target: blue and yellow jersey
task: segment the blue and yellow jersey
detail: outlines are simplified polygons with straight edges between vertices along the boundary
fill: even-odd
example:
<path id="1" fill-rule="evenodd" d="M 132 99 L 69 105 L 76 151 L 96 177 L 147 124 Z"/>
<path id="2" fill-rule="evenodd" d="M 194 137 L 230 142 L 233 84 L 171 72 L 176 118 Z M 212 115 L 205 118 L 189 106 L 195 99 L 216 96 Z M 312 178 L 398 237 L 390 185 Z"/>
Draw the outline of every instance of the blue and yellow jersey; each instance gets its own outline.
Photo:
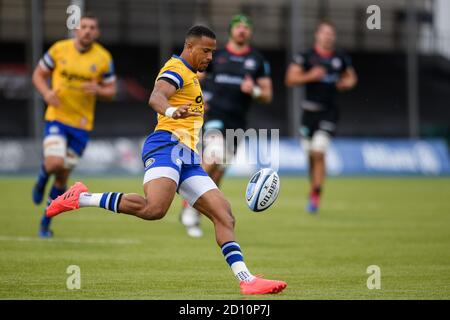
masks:
<path id="1" fill-rule="evenodd" d="M 87 94 L 82 90 L 82 85 L 87 82 L 94 81 L 98 83 L 106 83 L 115 81 L 113 61 L 110 53 L 98 43 L 94 43 L 88 51 L 84 52 L 79 52 L 76 48 L 73 38 L 55 42 L 45 54 L 40 63 L 41 67 L 52 72 L 52 89 L 56 90 L 61 104 L 57 107 L 49 105 L 44 118 L 48 121 L 58 121 L 69 126 L 89 131 L 93 129 L 96 96 L 91 94 Z"/>
<path id="2" fill-rule="evenodd" d="M 157 76 L 156 81 L 163 79 L 174 85 L 177 90 L 168 100 L 169 104 L 174 107 L 178 107 L 190 104 L 189 110 L 193 112 L 198 112 L 203 115 L 181 119 L 177 119 L 169 118 L 158 113 L 158 122 L 155 131 L 160 130 L 164 130 L 172 132 L 180 141 L 191 149 L 197 152 L 196 146 L 199 140 L 199 136 L 203 123 L 204 106 L 203 97 L 198 77 L 196 72 L 189 64 L 189 63 L 179 56 L 173 55 L 171 59 L 167 61 Z"/>

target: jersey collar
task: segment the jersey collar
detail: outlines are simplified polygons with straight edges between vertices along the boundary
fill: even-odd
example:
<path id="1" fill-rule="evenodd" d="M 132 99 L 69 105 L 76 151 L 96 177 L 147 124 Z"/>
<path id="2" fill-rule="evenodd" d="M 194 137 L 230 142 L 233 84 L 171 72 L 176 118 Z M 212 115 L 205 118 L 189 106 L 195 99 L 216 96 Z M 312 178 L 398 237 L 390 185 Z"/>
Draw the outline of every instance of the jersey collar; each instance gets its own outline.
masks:
<path id="1" fill-rule="evenodd" d="M 321 58 L 328 59 L 334 55 L 334 50 L 330 51 L 325 51 L 320 48 L 316 45 L 314 48 L 315 51 Z"/>
<path id="2" fill-rule="evenodd" d="M 173 54 L 172 57 L 178 59 L 182 61 L 185 66 L 193 72 L 196 73 L 197 71 L 184 59 L 180 56 Z"/>
<path id="3" fill-rule="evenodd" d="M 76 51 L 80 54 L 84 54 L 90 52 L 92 49 L 94 45 L 94 43 L 92 43 L 92 44 L 88 49 L 84 51 L 80 51 L 77 47 L 75 41 L 77 40 L 73 39 L 73 46 Z"/>

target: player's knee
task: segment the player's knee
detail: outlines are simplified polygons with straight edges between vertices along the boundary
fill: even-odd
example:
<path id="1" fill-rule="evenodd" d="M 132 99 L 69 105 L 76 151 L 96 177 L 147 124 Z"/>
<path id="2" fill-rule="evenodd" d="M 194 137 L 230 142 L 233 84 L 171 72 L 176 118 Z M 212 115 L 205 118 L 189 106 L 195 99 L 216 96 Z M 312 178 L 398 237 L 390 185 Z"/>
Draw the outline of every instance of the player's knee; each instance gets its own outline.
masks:
<path id="1" fill-rule="evenodd" d="M 146 220 L 158 220 L 162 219 L 165 215 L 167 211 L 167 209 L 160 205 L 154 204 L 153 205 L 149 204 L 143 208 L 141 217 Z"/>
<path id="2" fill-rule="evenodd" d="M 64 158 L 54 157 L 50 157 L 52 158 L 46 158 L 44 163 L 46 171 L 49 173 L 57 173 L 62 171 L 63 169 L 64 171 Z"/>

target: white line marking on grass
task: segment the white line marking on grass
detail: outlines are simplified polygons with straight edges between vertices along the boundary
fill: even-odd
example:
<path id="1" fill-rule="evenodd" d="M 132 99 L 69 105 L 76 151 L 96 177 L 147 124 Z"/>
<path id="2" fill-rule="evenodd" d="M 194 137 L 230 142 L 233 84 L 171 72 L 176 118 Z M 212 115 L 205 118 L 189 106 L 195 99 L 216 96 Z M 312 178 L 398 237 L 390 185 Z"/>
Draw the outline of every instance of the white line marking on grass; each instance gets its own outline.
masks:
<path id="1" fill-rule="evenodd" d="M 27 242 L 32 242 L 43 241 L 53 243 L 63 243 L 86 244 L 117 244 L 122 245 L 137 244 L 141 242 L 137 240 L 127 239 L 83 239 L 71 238 L 49 239 L 43 239 L 36 237 L 26 237 L 16 236 L 18 237 L 10 236 L 0 236 L 0 241 L 4 241 Z"/>

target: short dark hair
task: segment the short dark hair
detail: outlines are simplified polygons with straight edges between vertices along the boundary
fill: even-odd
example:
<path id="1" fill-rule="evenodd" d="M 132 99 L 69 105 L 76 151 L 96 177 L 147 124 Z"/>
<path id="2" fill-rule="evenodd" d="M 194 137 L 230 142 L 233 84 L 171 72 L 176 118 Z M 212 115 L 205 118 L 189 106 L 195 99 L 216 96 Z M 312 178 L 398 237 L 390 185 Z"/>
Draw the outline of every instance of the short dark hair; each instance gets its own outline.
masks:
<path id="1" fill-rule="evenodd" d="M 89 12 L 86 12 L 81 16 L 80 20 L 83 19 L 92 19 L 97 21 L 97 23 L 99 22 L 99 18 L 92 12 L 88 11 Z"/>
<path id="2" fill-rule="evenodd" d="M 335 23 L 330 20 L 326 18 L 321 20 L 320 20 L 318 24 L 316 26 L 316 31 L 318 31 L 320 27 L 323 27 L 321 26 L 325 25 L 329 26 L 336 31 L 336 27 Z"/>
<path id="3" fill-rule="evenodd" d="M 203 36 L 213 39 L 216 39 L 216 35 L 215 34 L 212 30 L 205 26 L 199 25 L 195 25 L 190 28 L 186 34 L 186 39 L 190 38 L 191 37 L 196 37 L 200 38 Z"/>

